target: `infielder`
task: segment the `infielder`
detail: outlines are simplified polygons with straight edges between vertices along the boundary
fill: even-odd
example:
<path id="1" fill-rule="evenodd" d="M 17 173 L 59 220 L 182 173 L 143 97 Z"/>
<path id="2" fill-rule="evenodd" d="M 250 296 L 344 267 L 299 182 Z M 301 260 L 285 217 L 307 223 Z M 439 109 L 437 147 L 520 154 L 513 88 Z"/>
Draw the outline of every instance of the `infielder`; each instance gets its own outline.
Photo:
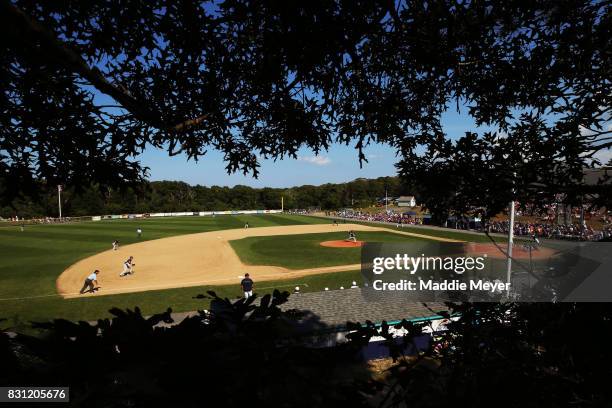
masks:
<path id="1" fill-rule="evenodd" d="M 138 238 L 141 238 L 142 234 L 142 229 L 139 227 L 137 230 L 137 234 Z"/>
<path id="2" fill-rule="evenodd" d="M 114 251 L 116 251 L 117 250 L 119 245 L 119 241 L 118 240 L 114 240 L 116 241 L 113 241 L 112 246 Z"/>
<path id="3" fill-rule="evenodd" d="M 133 274 L 134 273 L 133 268 L 135 265 L 135 263 L 133 263 L 133 256 L 130 256 L 123 264 L 123 269 L 122 273 L 120 273 L 119 277 L 123 277 L 129 274 Z"/>
<path id="4" fill-rule="evenodd" d="M 85 293 L 85 289 L 88 288 L 87 292 L 95 292 L 95 285 L 99 284 L 98 283 L 97 280 L 97 276 L 100 272 L 99 270 L 95 270 L 94 272 L 89 275 L 86 279 L 82 288 L 80 291 L 80 295 Z"/>

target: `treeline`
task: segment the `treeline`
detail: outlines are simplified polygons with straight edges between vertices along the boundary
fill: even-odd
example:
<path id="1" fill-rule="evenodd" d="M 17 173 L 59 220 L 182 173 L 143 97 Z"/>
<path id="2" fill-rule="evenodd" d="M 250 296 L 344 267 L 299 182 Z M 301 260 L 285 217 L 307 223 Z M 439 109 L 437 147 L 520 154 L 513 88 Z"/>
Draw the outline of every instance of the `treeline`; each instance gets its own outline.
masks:
<path id="1" fill-rule="evenodd" d="M 62 208 L 63 216 L 78 216 L 107 214 L 223 210 L 264 209 L 280 209 L 283 196 L 285 209 L 305 209 L 309 208 L 336 209 L 346 207 L 366 207 L 374 204 L 386 193 L 391 197 L 407 193 L 397 177 L 382 177 L 375 179 L 357 179 L 353 181 L 339 184 L 309 185 L 287 188 L 254 188 L 242 185 L 231 187 L 191 185 L 184 182 L 170 181 L 147 182 L 137 187 L 131 187 L 123 190 L 101 189 L 94 185 L 80 190 L 73 187 L 66 187 L 62 193 Z M 54 217 L 58 216 L 57 186 L 41 185 L 36 196 L 22 194 L 0 207 L 0 216 L 6 218 L 18 216 L 21 218 Z"/>

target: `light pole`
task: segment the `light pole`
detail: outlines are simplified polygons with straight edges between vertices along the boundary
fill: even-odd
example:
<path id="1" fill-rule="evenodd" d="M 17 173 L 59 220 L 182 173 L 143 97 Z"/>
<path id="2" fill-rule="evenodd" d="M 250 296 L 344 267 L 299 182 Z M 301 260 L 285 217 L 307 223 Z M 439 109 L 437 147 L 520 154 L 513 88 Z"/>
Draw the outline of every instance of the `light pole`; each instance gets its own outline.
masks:
<path id="1" fill-rule="evenodd" d="M 512 259 L 513 247 L 514 228 L 515 208 L 515 202 L 516 201 L 512 200 L 509 205 L 510 218 L 509 225 L 508 241 L 507 254 L 507 283 L 511 282 Z M 509 288 L 509 284 L 507 287 Z"/>
<path id="2" fill-rule="evenodd" d="M 385 188 L 385 212 L 388 212 L 388 203 L 387 188 Z"/>
<path id="3" fill-rule="evenodd" d="M 513 240 L 514 236 L 515 210 L 515 203 L 514 198 L 516 193 L 515 186 L 516 172 L 513 172 L 512 187 L 512 200 L 509 205 L 509 213 L 510 218 L 509 223 L 508 242 L 507 253 L 507 275 L 506 279 L 507 287 L 507 296 L 510 292 L 510 288 L 512 269 Z"/>
<path id="4" fill-rule="evenodd" d="M 59 216 L 60 221 L 62 219 L 62 215 L 61 198 L 62 186 L 60 185 L 57 186 L 58 190 L 58 200 Z"/>

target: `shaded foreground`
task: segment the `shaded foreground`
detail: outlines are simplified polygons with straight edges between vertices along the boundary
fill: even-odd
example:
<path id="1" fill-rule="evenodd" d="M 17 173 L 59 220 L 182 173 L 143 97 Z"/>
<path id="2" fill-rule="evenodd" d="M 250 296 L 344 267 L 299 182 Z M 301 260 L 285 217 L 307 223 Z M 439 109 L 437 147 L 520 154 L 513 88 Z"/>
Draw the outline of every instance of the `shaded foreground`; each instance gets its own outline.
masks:
<path id="1" fill-rule="evenodd" d="M 440 407 L 449 405 L 471 407 L 511 407 L 606 406 L 612 396 L 608 384 L 611 377 L 612 357 L 608 347 L 612 338 L 612 307 L 606 304 L 479 304 L 449 305 L 459 318 L 433 337 L 426 348 L 415 354 L 412 346 L 428 324 L 403 321 L 394 327 L 404 329 L 404 337 L 394 340 L 385 322 L 379 328 L 368 322 L 364 325 L 348 323 L 347 343 L 327 348 L 308 347 L 311 337 L 304 329 L 306 324 L 318 321 L 318 316 L 295 310 L 281 311 L 279 306 L 286 302 L 289 294 L 276 291 L 272 295 L 233 303 L 211 293 L 198 297 L 211 299 L 211 310 L 183 320 L 180 324 L 168 327 L 171 322 L 170 311 L 145 319 L 138 310 L 111 310 L 114 317 L 91 324 L 58 320 L 38 325 L 47 334 L 40 338 L 0 333 L 0 385 L 70 385 L 72 406 L 92 407 L 143 406 L 169 406 L 194 407 L 218 401 L 229 407 L 250 405 L 314 407 L 325 406 L 383 406 Z M 384 336 L 383 344 L 394 363 L 373 375 L 359 353 L 373 335 Z"/>

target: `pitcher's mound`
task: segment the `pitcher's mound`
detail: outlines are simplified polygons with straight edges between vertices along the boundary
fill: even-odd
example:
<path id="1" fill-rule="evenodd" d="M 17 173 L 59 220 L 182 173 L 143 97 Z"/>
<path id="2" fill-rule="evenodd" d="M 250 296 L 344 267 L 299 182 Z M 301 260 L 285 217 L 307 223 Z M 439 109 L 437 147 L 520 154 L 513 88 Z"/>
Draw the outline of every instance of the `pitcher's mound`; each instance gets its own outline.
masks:
<path id="1" fill-rule="evenodd" d="M 354 242 L 352 241 L 338 240 L 335 240 L 331 241 L 325 241 L 320 243 L 320 245 L 326 247 L 341 248 L 345 248 L 360 247 L 364 244 L 362 241 L 358 241 Z"/>

